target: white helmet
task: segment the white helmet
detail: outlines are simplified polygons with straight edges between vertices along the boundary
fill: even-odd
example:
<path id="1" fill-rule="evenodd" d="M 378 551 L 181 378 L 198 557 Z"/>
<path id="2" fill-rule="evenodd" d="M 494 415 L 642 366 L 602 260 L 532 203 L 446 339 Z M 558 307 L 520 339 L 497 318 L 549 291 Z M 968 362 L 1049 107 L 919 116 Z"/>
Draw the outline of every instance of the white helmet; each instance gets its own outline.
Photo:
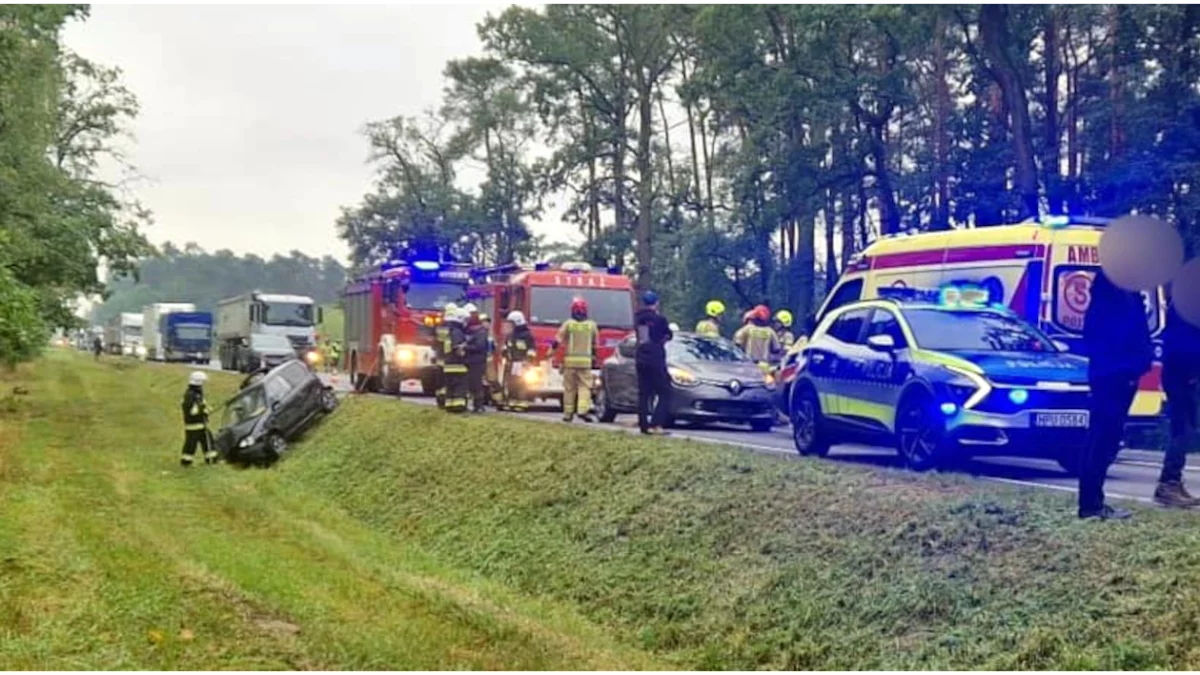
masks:
<path id="1" fill-rule="evenodd" d="M 525 325 L 526 321 L 524 314 L 519 310 L 513 310 L 507 315 L 507 320 L 511 322 L 516 326 L 521 326 Z"/>
<path id="2" fill-rule="evenodd" d="M 452 317 L 456 314 L 458 310 L 458 306 L 453 302 L 449 302 L 445 304 L 443 309 L 443 313 L 446 318 Z"/>
<path id="3" fill-rule="evenodd" d="M 669 329 L 673 332 L 679 332 L 680 329 L 678 324 L 673 322 L 669 324 Z"/>
<path id="4" fill-rule="evenodd" d="M 455 307 L 451 310 L 448 309 L 444 320 L 455 322 L 462 322 L 466 320 L 465 308 Z"/>
<path id="5" fill-rule="evenodd" d="M 208 376 L 204 373 L 200 371 L 193 371 L 189 377 L 189 386 L 201 386 L 208 380 Z"/>
<path id="6" fill-rule="evenodd" d="M 465 317 L 469 317 L 472 314 L 478 313 L 477 307 L 472 303 L 466 304 L 461 310 Z"/>

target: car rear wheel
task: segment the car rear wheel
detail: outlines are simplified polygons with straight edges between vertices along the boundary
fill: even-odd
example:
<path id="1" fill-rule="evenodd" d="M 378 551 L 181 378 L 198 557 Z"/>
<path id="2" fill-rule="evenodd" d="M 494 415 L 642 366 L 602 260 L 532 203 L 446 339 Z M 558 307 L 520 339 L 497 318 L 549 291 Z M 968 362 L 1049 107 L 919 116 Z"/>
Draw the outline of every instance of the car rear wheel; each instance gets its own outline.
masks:
<path id="1" fill-rule="evenodd" d="M 264 446 L 268 461 L 274 462 L 281 458 L 287 449 L 287 443 L 283 437 L 276 432 L 272 432 L 265 441 Z"/>
<path id="2" fill-rule="evenodd" d="M 906 397 L 897 410 L 897 447 L 899 455 L 910 469 L 921 472 L 943 465 L 947 462 L 947 453 L 944 421 L 934 415 L 932 402 L 927 395 L 916 394 Z"/>
<path id="3" fill-rule="evenodd" d="M 614 422 L 617 416 L 617 412 L 612 406 L 610 398 L 607 392 L 607 386 L 603 379 L 596 391 L 596 407 L 598 411 L 599 421 L 603 423 L 610 423 Z"/>
<path id="4" fill-rule="evenodd" d="M 338 400 L 336 395 L 332 390 L 326 389 L 321 393 L 320 403 L 323 411 L 328 414 L 333 412 L 338 405 Z"/>
<path id="5" fill-rule="evenodd" d="M 830 437 L 826 430 L 819 400 L 815 391 L 806 385 L 803 389 L 799 390 L 791 406 L 790 419 L 794 444 L 800 455 L 823 457 L 827 455 L 832 444 Z"/>

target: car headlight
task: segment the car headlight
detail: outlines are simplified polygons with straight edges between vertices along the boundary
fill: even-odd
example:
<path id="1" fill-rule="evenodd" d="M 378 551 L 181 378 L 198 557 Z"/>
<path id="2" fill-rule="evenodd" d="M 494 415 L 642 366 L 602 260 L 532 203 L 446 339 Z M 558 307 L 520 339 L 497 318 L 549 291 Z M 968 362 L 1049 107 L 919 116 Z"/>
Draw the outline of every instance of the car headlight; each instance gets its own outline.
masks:
<path id="1" fill-rule="evenodd" d="M 695 374 L 682 368 L 673 366 L 668 368 L 668 373 L 673 383 L 679 386 L 688 387 L 696 386 L 700 382 Z"/>
<path id="2" fill-rule="evenodd" d="M 254 444 L 257 439 L 254 434 L 250 434 L 242 439 L 238 444 L 238 448 L 247 448 Z"/>
<path id="3" fill-rule="evenodd" d="M 961 379 L 946 384 L 947 388 L 964 410 L 972 408 L 984 399 L 990 392 L 992 388 L 986 379 L 978 374 L 967 370 L 951 366 L 944 366 L 948 371 L 957 375 Z"/>
<path id="4" fill-rule="evenodd" d="M 530 369 L 523 372 L 522 377 L 523 382 L 527 385 L 533 385 L 538 383 L 541 378 L 541 374 L 539 370 L 535 369 Z"/>
<path id="5" fill-rule="evenodd" d="M 764 377 L 764 382 L 766 389 L 771 390 L 775 389 L 777 383 L 777 379 L 775 375 L 767 373 Z"/>
<path id="6" fill-rule="evenodd" d="M 321 361 L 321 357 L 320 353 L 314 350 L 309 350 L 305 355 L 305 360 L 310 364 L 316 364 Z"/>
<path id="7" fill-rule="evenodd" d="M 396 362 L 402 364 L 409 364 L 414 362 L 416 358 L 416 354 L 414 350 L 405 348 L 397 350 L 395 358 Z"/>
<path id="8" fill-rule="evenodd" d="M 144 356 L 146 353 L 146 347 L 138 345 L 134 349 L 135 354 L 139 356 Z"/>

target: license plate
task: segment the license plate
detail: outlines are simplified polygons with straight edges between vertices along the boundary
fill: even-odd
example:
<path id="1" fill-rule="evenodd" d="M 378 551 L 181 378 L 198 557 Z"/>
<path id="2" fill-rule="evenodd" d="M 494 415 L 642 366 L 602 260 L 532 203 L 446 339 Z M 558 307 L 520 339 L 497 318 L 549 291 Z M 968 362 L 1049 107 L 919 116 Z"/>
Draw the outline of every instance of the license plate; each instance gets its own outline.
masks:
<path id="1" fill-rule="evenodd" d="M 1061 413 L 1035 413 L 1035 426 L 1046 428 L 1084 428 L 1088 427 L 1089 421 L 1089 414 L 1086 412 L 1065 412 Z"/>

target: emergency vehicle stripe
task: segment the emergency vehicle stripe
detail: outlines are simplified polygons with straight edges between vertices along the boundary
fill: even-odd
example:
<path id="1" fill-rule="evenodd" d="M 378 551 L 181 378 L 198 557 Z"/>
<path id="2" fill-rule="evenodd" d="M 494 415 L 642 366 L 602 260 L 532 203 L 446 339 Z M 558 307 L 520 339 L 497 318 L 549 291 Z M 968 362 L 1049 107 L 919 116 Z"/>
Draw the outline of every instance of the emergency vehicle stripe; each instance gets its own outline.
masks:
<path id="1" fill-rule="evenodd" d="M 1005 260 L 1030 259 L 1044 255 L 1045 247 L 1039 245 L 1022 244 L 1018 245 L 1006 245 L 937 249 L 880 255 L 873 258 L 872 269 L 878 269 L 930 265 L 982 262 Z"/>

